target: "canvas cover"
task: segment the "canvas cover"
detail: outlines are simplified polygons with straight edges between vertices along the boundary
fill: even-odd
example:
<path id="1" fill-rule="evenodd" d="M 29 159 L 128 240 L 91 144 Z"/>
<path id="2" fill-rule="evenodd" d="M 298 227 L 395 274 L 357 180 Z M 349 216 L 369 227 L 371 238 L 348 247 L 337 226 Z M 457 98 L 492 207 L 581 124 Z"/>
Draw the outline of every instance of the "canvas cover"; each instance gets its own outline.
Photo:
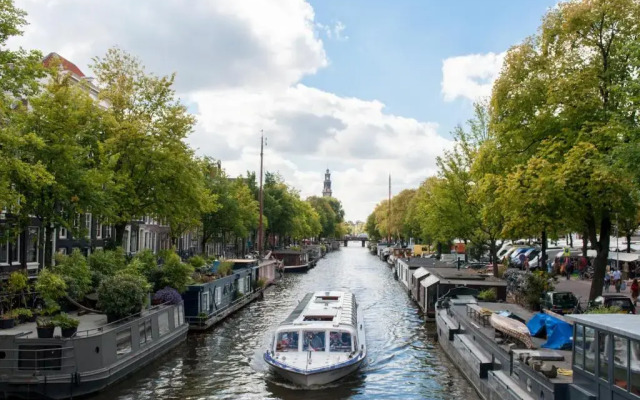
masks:
<path id="1" fill-rule="evenodd" d="M 543 348 L 554 349 L 572 349 L 572 339 L 573 331 L 572 326 L 568 323 L 552 316 L 543 313 L 539 313 L 534 315 L 527 324 L 527 327 L 532 336 L 539 337 L 544 337 L 546 334 L 547 342 L 542 345 Z"/>

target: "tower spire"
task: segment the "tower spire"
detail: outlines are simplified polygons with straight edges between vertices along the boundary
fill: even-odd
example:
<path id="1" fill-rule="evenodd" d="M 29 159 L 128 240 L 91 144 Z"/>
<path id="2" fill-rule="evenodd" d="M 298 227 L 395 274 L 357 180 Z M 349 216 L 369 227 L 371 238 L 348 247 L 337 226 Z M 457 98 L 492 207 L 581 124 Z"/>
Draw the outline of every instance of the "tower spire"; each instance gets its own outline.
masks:
<path id="1" fill-rule="evenodd" d="M 325 173 L 324 186 L 322 194 L 323 194 L 323 197 L 332 197 L 331 180 L 331 175 L 329 169 L 327 168 Z"/>

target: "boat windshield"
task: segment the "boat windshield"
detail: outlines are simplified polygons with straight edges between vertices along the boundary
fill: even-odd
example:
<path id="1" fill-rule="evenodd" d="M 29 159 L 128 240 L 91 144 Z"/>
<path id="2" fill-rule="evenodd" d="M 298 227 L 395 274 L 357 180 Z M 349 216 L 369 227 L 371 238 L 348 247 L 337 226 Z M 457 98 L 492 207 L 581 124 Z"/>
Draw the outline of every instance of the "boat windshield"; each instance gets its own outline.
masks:
<path id="1" fill-rule="evenodd" d="M 349 332 L 345 332 L 332 331 L 330 334 L 330 352 L 352 352 L 351 339 L 351 335 Z"/>
<path id="2" fill-rule="evenodd" d="M 298 352 L 298 341 L 299 335 L 297 331 L 289 331 L 287 332 L 279 332 L 276 339 L 276 351 L 281 352 Z"/>
<path id="3" fill-rule="evenodd" d="M 325 342 L 325 331 L 304 331 L 303 351 L 325 351 L 326 347 Z"/>

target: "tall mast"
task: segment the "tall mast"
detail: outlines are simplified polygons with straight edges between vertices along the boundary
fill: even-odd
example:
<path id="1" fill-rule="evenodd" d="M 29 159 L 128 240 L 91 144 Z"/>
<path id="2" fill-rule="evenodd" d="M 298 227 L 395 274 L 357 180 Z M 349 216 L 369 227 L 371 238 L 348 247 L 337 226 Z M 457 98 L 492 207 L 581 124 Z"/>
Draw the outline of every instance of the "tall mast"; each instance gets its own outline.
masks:
<path id="1" fill-rule="evenodd" d="M 259 190 L 259 220 L 258 243 L 258 251 L 259 257 L 262 257 L 262 248 L 264 240 L 263 239 L 263 155 L 264 139 L 263 132 L 261 129 L 261 139 L 260 162 L 260 167 Z"/>
<path id="2" fill-rule="evenodd" d="M 391 176 L 389 173 L 388 193 L 388 218 L 387 216 L 388 222 L 388 228 L 387 243 L 390 243 L 391 239 L 390 240 L 391 234 Z"/>

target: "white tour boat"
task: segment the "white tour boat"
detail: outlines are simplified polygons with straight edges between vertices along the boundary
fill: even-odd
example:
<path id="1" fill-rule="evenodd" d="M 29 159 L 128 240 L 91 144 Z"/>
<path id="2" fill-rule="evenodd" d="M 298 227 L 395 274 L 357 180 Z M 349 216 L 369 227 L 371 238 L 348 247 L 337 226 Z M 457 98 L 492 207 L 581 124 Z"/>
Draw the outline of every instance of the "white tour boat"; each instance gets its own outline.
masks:
<path id="1" fill-rule="evenodd" d="M 274 371 L 290 381 L 302 386 L 323 385 L 339 379 L 358 369 L 358 368 L 367 355 L 362 311 L 353 293 L 332 291 L 308 293 L 284 322 L 279 325 L 275 333 L 270 349 L 264 354 L 264 359 Z"/>

